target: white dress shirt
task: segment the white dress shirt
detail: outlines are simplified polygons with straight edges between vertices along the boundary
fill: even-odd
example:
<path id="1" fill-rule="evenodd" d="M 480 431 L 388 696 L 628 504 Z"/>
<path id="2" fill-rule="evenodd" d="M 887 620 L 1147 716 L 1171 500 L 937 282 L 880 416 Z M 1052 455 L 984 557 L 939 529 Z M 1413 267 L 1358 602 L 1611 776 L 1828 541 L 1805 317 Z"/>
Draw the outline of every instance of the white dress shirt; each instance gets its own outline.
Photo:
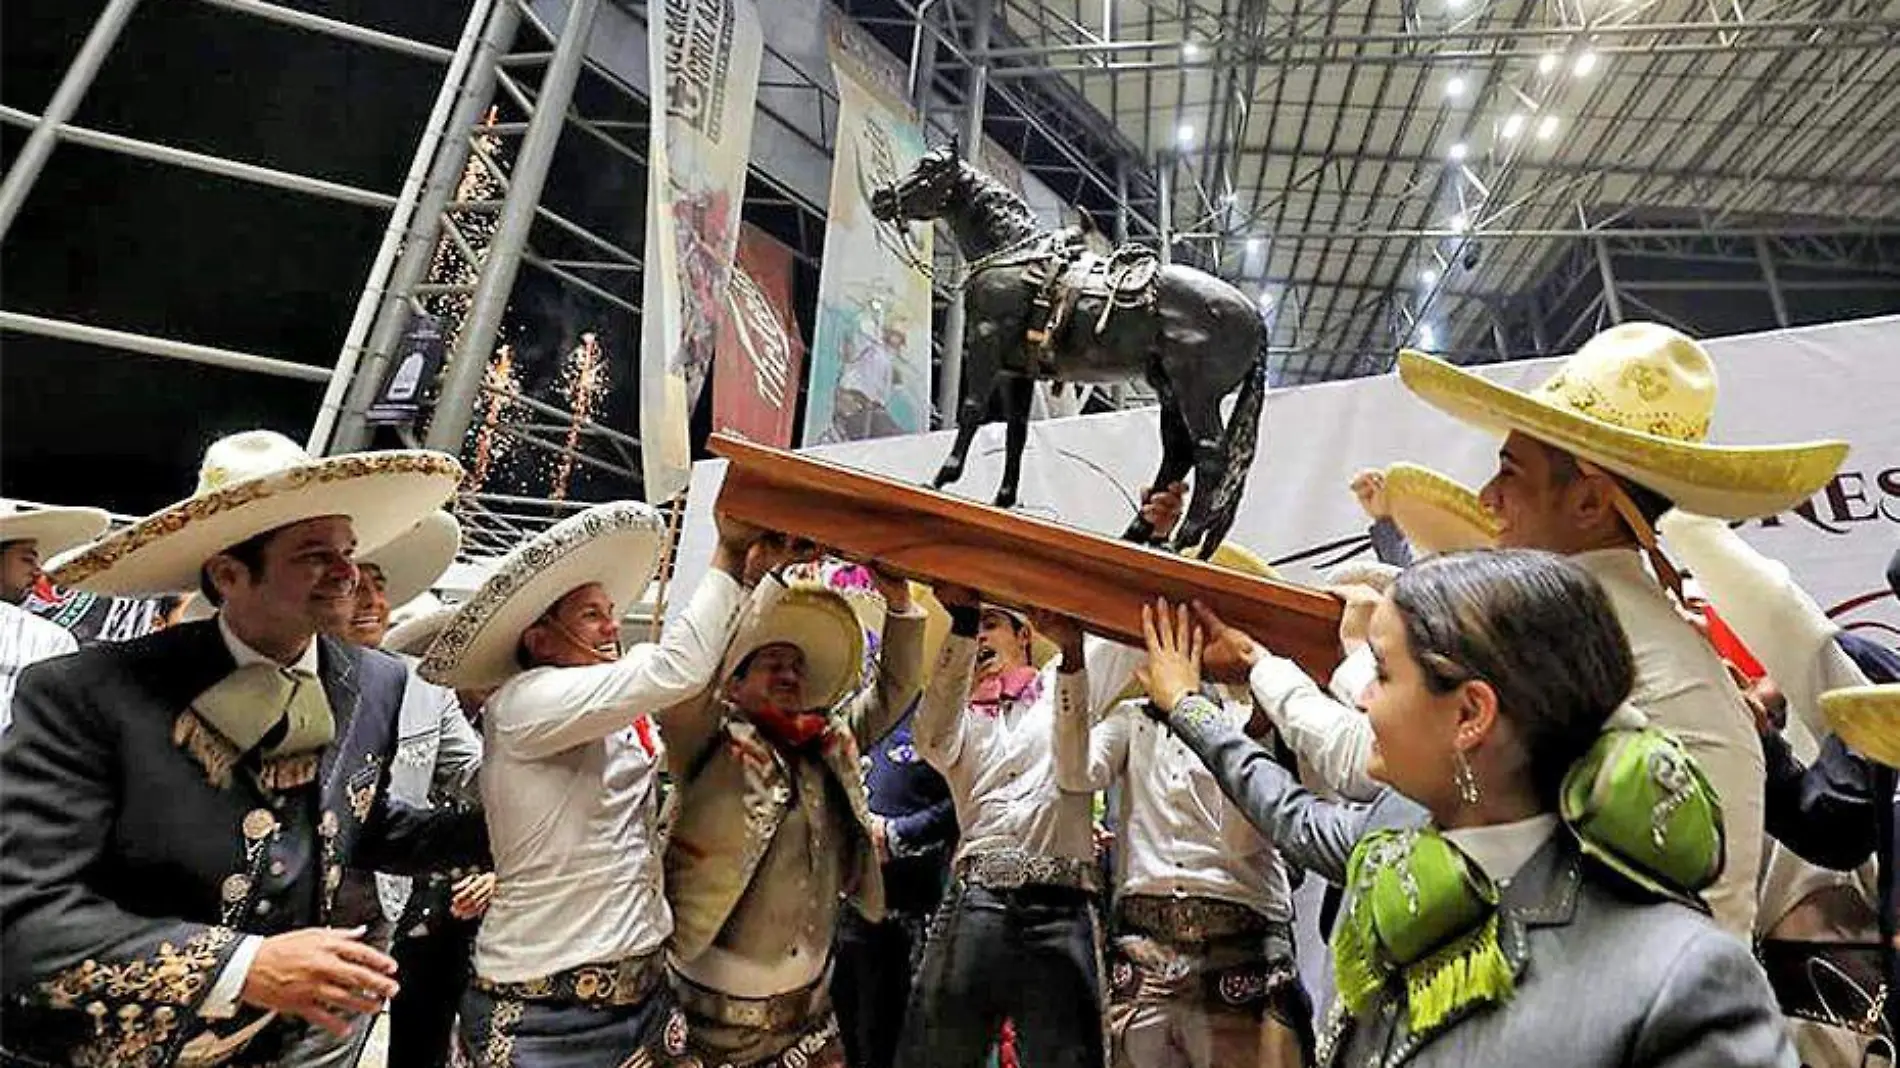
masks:
<path id="1" fill-rule="evenodd" d="M 1515 822 L 1443 831 L 1443 835 L 1476 863 L 1501 888 L 1529 861 L 1557 829 L 1559 821 L 1557 814 L 1545 813 Z"/>
<path id="2" fill-rule="evenodd" d="M 476 971 L 491 982 L 519 982 L 544 977 L 587 963 L 604 963 L 657 950 L 672 931 L 672 915 L 664 897 L 657 786 L 664 755 L 647 749 L 633 724 L 643 714 L 657 713 L 703 690 L 717 673 L 746 597 L 732 577 L 715 569 L 702 580 L 685 612 L 666 626 L 657 644 L 634 646 L 616 663 L 580 667 L 531 669 L 509 679 L 489 698 L 484 711 L 485 758 L 479 777 L 498 882 L 476 942 Z"/>
<path id="3" fill-rule="evenodd" d="M 8 602 L 0 601 L 0 731 L 10 722 L 11 702 L 19 674 L 32 664 L 78 651 L 77 640 L 66 629 Z"/>
<path id="4" fill-rule="evenodd" d="M 1137 701 L 1121 702 L 1091 729 L 1079 708 L 1058 716 L 1055 755 L 1057 782 L 1064 791 L 1087 793 L 1106 789 L 1119 779 L 1123 783 L 1115 854 L 1117 893 L 1167 897 L 1197 895 L 1241 904 L 1275 921 L 1291 922 L 1292 910 L 1286 873 L 1274 847 L 1224 795 L 1213 775 L 1191 749 L 1163 725 L 1146 715 Z M 1252 714 L 1248 706 L 1224 699 L 1221 712 L 1236 726 L 1243 726 Z"/>
<path id="5" fill-rule="evenodd" d="M 263 941 L 263 936 L 252 934 L 243 936 L 237 949 L 227 963 L 200 1007 L 199 1014 L 208 1019 L 227 1019 L 235 1015 L 248 971 Z M 220 612 L 215 619 L 221 637 L 234 662 L 234 669 L 256 664 L 267 664 L 298 669 L 316 677 L 319 671 L 318 643 L 312 638 L 294 663 L 285 665 L 249 646 L 234 633 Z"/>
<path id="6" fill-rule="evenodd" d="M 1091 792 L 1064 791 L 1057 784 L 1052 743 L 1057 703 L 1064 700 L 1090 714 L 1107 706 L 1128 678 L 1140 652 L 1091 638 L 1085 644 L 1085 670 L 1066 674 L 1059 671 L 1060 656 L 1042 669 L 1034 701 L 1004 701 L 995 715 L 968 707 L 976 648 L 975 639 L 952 634 L 947 637 L 913 724 L 913 740 L 920 754 L 944 776 L 951 790 L 961 833 L 958 856 L 1004 849 L 1018 849 L 1045 856 L 1093 861 Z"/>
<path id="7" fill-rule="evenodd" d="M 432 794 L 471 798 L 477 791 L 476 780 L 482 757 L 482 742 L 463 712 L 455 691 L 423 680 L 417 673 L 419 658 L 395 653 L 409 669 L 398 717 L 398 745 L 390 773 L 388 796 L 420 810 L 432 807 Z M 377 873 L 375 877 L 382 911 L 391 924 L 399 921 L 407 905 L 413 881 L 410 877 Z"/>

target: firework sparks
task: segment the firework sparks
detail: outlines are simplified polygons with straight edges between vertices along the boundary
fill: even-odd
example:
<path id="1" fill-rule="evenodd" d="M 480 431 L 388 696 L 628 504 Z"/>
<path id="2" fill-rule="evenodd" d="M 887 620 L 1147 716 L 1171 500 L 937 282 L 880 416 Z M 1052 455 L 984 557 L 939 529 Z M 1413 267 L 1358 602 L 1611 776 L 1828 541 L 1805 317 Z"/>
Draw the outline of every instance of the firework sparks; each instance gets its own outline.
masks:
<path id="1" fill-rule="evenodd" d="M 520 395 L 521 388 L 514 370 L 513 347 L 504 344 L 497 351 L 484 376 L 483 416 L 479 423 L 470 430 L 467 451 L 472 451 L 473 457 L 465 487 L 466 492 L 478 493 L 486 483 L 494 461 L 506 458 L 512 450 L 513 438 L 499 431 L 501 424 L 514 416 L 518 406 L 513 403 L 513 398 Z"/>
<path id="2" fill-rule="evenodd" d="M 579 449 L 580 432 L 607 397 L 609 381 L 603 353 L 596 332 L 582 333 L 580 343 L 569 353 L 563 364 L 557 388 L 569 403 L 571 416 L 563 453 L 558 455 L 551 496 L 557 500 L 565 500 L 570 487 L 575 455 Z"/>

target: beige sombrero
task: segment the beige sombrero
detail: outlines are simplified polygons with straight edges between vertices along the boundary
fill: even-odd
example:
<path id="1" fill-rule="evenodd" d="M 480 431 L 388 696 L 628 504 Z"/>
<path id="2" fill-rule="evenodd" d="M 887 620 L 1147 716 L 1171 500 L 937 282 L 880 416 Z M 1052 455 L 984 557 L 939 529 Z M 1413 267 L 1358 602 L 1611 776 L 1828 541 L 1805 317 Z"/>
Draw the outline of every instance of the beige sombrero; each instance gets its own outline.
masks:
<path id="1" fill-rule="evenodd" d="M 1717 384 L 1714 364 L 1701 344 L 1677 331 L 1654 323 L 1625 323 L 1599 333 L 1574 354 L 1542 385 L 1526 394 L 1511 390 L 1435 357 L 1409 350 L 1399 353 L 1399 371 L 1404 384 L 1426 402 L 1460 420 L 1502 434 L 1517 431 L 1623 476 L 1667 498 L 1685 510 L 1718 518 L 1741 519 L 1775 514 L 1796 506 L 1826 485 L 1846 458 L 1848 444 L 1837 441 L 1758 446 L 1718 446 L 1706 442 L 1716 400 Z"/>
<path id="2" fill-rule="evenodd" d="M 720 679 L 729 679 L 747 657 L 769 645 L 788 644 L 799 648 L 805 658 L 805 708 L 790 710 L 799 712 L 831 708 L 855 691 L 863 669 L 865 638 L 860 617 L 843 594 L 816 583 L 783 584 L 770 582 L 761 584 L 722 665 Z"/>
<path id="3" fill-rule="evenodd" d="M 215 554 L 258 535 L 308 519 L 337 515 L 351 518 L 359 552 L 373 552 L 416 525 L 450 498 L 463 474 L 459 462 L 444 453 L 416 450 L 373 452 L 314 458 L 282 434 L 261 430 L 238 433 L 215 442 L 206 450 L 194 495 L 66 555 L 47 568 L 50 579 L 62 587 L 100 594 L 143 597 L 195 590 L 203 563 Z"/>
<path id="4" fill-rule="evenodd" d="M 0 503 L 0 544 L 24 541 L 34 542 L 42 560 L 47 560 L 96 538 L 106 530 L 110 522 L 108 513 L 101 509 L 86 507 L 52 507 L 24 510 L 11 501 Z"/>
<path id="5" fill-rule="evenodd" d="M 407 532 L 378 550 L 359 556 L 359 563 L 378 567 L 384 578 L 386 596 L 390 605 L 400 609 L 428 591 L 454 561 L 461 544 L 461 526 L 452 514 L 439 510 L 431 513 Z"/>
<path id="6" fill-rule="evenodd" d="M 913 582 L 911 588 L 913 605 L 923 610 L 926 616 L 924 638 L 925 664 L 934 666 L 944 643 L 950 633 L 952 621 L 948 613 L 929 586 Z M 1042 667 L 1054 661 L 1060 654 L 1059 647 L 1031 626 L 1030 662 L 1032 666 Z M 1007 606 L 987 602 L 982 606 L 985 611 L 997 611 L 1007 614 L 1025 625 L 1029 625 L 1028 616 L 1021 611 Z"/>
<path id="7" fill-rule="evenodd" d="M 430 682 L 458 689 L 480 689 L 497 686 L 522 669 L 515 656 L 522 633 L 560 599 L 581 586 L 599 582 L 619 611 L 646 590 L 657 568 L 665 540 L 665 520 L 650 506 L 635 501 L 595 506 L 559 522 L 510 552 L 469 600 L 463 603 L 426 653 L 419 672 Z"/>
<path id="8" fill-rule="evenodd" d="M 394 623 L 386 633 L 381 647 L 386 651 L 417 657 L 421 657 L 454 616 L 456 611 L 455 607 L 436 603 L 433 607 Z"/>
<path id="9" fill-rule="evenodd" d="M 1820 697 L 1821 712 L 1830 726 L 1846 745 L 1871 760 L 1890 767 L 1900 768 L 1900 683 L 1851 687 L 1829 691 Z"/>
<path id="10" fill-rule="evenodd" d="M 1409 463 L 1394 463 L 1385 470 L 1386 503 L 1392 520 L 1420 556 L 1495 546 L 1498 535 L 1498 521 L 1482 504 L 1477 493 L 1458 481 L 1429 468 Z"/>

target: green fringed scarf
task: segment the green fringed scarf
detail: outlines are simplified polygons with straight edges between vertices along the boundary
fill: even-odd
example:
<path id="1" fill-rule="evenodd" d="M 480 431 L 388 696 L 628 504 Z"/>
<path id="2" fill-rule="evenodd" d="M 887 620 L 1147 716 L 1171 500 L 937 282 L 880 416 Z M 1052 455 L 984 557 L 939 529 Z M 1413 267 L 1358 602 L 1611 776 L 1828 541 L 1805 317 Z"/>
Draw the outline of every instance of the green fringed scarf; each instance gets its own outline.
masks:
<path id="1" fill-rule="evenodd" d="M 1469 1005 L 1507 1001 L 1515 991 L 1515 974 L 1499 943 L 1498 890 L 1478 866 L 1435 830 L 1378 831 L 1361 840 L 1349 861 L 1345 905 L 1332 938 L 1336 986 L 1343 1004 L 1356 1016 L 1364 1014 L 1395 974 L 1404 979 L 1409 1025 L 1414 1034 L 1435 1027 Z"/>

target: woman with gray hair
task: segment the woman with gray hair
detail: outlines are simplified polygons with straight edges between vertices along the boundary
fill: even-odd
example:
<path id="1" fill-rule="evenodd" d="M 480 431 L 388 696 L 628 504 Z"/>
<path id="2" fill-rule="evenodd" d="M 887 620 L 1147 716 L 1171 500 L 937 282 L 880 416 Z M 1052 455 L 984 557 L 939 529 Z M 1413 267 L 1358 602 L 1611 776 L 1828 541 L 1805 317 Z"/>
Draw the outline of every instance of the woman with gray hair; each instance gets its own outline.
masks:
<path id="1" fill-rule="evenodd" d="M 1339 990 L 1320 1039 L 1321 1064 L 1744 1067 L 1797 1064 L 1768 988 L 1746 947 L 1712 925 L 1695 893 L 1720 870 L 1720 807 L 1692 761 L 1660 731 L 1603 731 L 1630 691 L 1635 670 L 1628 644 L 1598 581 L 1571 562 L 1537 551 L 1453 553 L 1421 563 L 1401 574 L 1374 611 L 1369 633 L 1380 673 L 1363 702 L 1376 734 L 1368 771 L 1387 787 L 1368 804 L 1333 803 L 1312 796 L 1239 730 L 1210 714 L 1200 691 L 1203 653 L 1217 674 L 1245 657 L 1253 642 L 1203 611 L 1199 623 L 1164 604 L 1146 614 L 1149 661 L 1140 674 L 1157 712 L 1201 756 L 1231 798 L 1289 859 L 1347 887 L 1346 904 L 1331 944 Z"/>

